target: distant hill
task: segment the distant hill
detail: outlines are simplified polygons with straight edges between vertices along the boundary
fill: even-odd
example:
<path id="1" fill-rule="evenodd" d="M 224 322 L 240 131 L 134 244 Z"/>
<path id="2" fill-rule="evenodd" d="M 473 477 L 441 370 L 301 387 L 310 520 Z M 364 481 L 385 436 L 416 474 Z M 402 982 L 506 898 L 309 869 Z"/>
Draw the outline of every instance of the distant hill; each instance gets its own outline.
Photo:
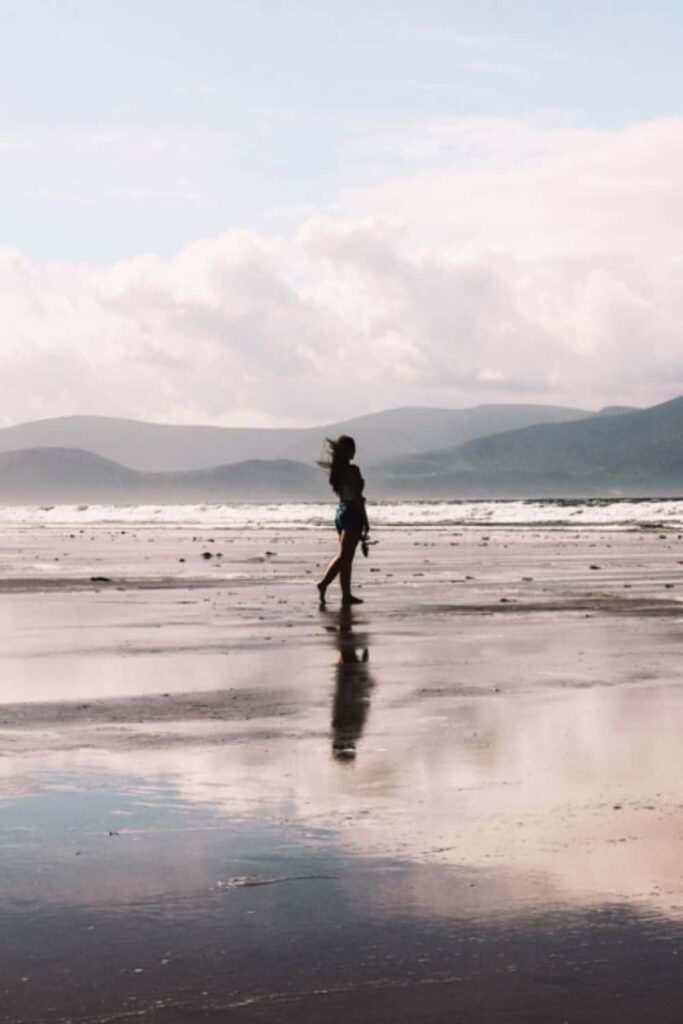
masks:
<path id="1" fill-rule="evenodd" d="M 329 500 L 330 490 L 325 475 L 319 467 L 287 459 L 273 460 L 250 460 L 212 468 L 181 473 L 151 474 L 139 474 L 143 479 L 143 489 L 148 489 L 151 494 L 163 494 L 164 500 L 179 501 L 208 502 L 243 501 Z"/>
<path id="2" fill-rule="evenodd" d="M 139 476 L 136 472 L 86 451 L 75 449 L 39 448 L 0 453 L 0 500 L 4 504 L 41 504 L 127 501 L 126 497 L 119 499 L 120 495 L 135 495 Z"/>
<path id="3" fill-rule="evenodd" d="M 606 416 L 621 415 L 632 412 L 638 411 L 638 407 L 627 406 L 613 405 L 611 406 L 607 406 L 599 410 L 595 415 L 598 416 Z"/>
<path id="4" fill-rule="evenodd" d="M 614 410 L 572 421 L 540 424 L 481 437 L 457 445 L 395 457 L 372 464 L 363 457 L 359 459 L 368 481 L 368 499 L 409 498 L 662 495 L 683 495 L 683 397 L 643 410 L 620 412 Z M 334 500 L 322 471 L 312 463 L 291 459 L 250 459 L 187 472 L 142 472 L 85 450 L 47 446 L 0 453 L 0 502 L 15 504 L 176 502 L 185 503 L 245 501 Z"/>
<path id="5" fill-rule="evenodd" d="M 342 433 L 351 434 L 357 441 L 360 461 L 365 465 L 375 464 L 397 456 L 424 452 L 443 447 L 460 445 L 470 440 L 535 424 L 573 421 L 592 417 L 594 413 L 573 408 L 540 405 L 488 404 L 464 409 L 437 409 L 414 407 L 398 408 L 315 429 L 311 438 L 306 440 L 306 446 L 288 448 L 288 456 L 305 460 L 307 451 L 313 451 L 311 457 L 316 458 L 320 450 L 321 435 L 335 437 Z"/>
<path id="6" fill-rule="evenodd" d="M 607 495 L 683 494 L 683 397 L 648 409 L 597 416 L 577 422 L 539 425 L 474 440 L 458 447 L 392 460 L 378 468 L 375 484 L 384 495 L 477 496 Z"/>
<path id="7" fill-rule="evenodd" d="M 83 450 L 48 447 L 0 453 L 0 500 L 3 504 L 162 503 L 186 503 L 248 501 L 317 500 L 329 498 L 329 490 L 323 473 L 317 467 L 286 460 L 268 461 L 253 460 L 187 473 L 141 473 Z"/>
<path id="8" fill-rule="evenodd" d="M 325 437 L 348 433 L 356 438 L 362 463 L 366 465 L 401 455 L 460 445 L 474 438 L 539 423 L 571 421 L 594 415 L 582 410 L 550 406 L 518 405 L 484 405 L 469 409 L 408 408 L 389 410 L 345 421 L 304 429 L 251 429 L 153 424 L 132 420 L 93 416 L 75 416 L 35 421 L 0 429 L 0 452 L 31 448 L 56 447 L 85 450 L 133 469 L 152 472 L 187 471 L 255 459 L 272 460 L 284 459 L 312 463 L 320 456 Z"/>

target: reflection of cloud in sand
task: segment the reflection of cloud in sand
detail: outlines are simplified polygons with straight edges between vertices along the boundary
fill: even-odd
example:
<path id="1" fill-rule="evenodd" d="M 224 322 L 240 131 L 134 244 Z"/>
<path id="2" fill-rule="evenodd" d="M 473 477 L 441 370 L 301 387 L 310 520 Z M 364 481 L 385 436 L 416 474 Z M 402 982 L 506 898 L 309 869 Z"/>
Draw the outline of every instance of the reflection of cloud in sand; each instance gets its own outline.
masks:
<path id="1" fill-rule="evenodd" d="M 680 796 L 671 789 L 683 760 L 680 745 L 681 695 L 673 688 L 632 687 L 583 689 L 454 699 L 446 691 L 400 703 L 378 680 L 372 712 L 352 767 L 340 765 L 331 752 L 336 679 L 327 677 L 330 702 L 306 720 L 256 718 L 250 722 L 205 723 L 85 729 L 72 736 L 77 752 L 53 749 L 41 770 L 73 771 L 73 767 L 172 783 L 183 802 L 208 805 L 229 816 L 245 816 L 331 830 L 349 852 L 513 873 L 514 882 L 496 893 L 500 911 L 544 898 L 582 903 L 624 898 L 672 914 L 683 899 L 680 880 L 680 828 L 674 812 Z M 3 778 L 9 783 L 21 776 L 20 793 L 38 763 L 27 748 L 22 756 L 7 755 L 0 763 Z M 409 896 L 435 913 L 455 912 L 442 895 L 425 887 Z"/>

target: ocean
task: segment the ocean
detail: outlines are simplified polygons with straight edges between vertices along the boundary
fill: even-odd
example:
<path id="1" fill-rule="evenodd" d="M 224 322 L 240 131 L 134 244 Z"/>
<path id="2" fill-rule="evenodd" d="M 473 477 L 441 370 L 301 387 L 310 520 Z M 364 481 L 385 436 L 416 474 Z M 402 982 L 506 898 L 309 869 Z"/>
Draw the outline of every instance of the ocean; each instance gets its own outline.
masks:
<path id="1" fill-rule="evenodd" d="M 466 526 L 570 529 L 574 527 L 622 530 L 644 528 L 683 529 L 683 498 L 652 498 L 632 499 L 595 498 L 588 499 L 472 500 L 388 502 L 367 503 L 371 525 L 379 529 L 410 528 L 429 529 Z M 333 523 L 334 507 L 332 503 L 236 503 L 232 504 L 164 505 L 104 505 L 0 506 L 0 525 L 46 527 L 113 525 L 187 527 L 239 530 L 307 530 L 325 528 Z"/>

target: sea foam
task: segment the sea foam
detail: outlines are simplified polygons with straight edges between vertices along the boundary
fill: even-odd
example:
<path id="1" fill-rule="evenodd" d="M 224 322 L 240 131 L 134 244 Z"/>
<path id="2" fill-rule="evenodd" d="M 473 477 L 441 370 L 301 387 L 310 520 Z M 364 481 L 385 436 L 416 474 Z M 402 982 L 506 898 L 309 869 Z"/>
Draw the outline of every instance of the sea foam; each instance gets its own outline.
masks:
<path id="1" fill-rule="evenodd" d="M 372 525 L 383 528 L 437 528 L 465 526 L 551 527 L 561 529 L 576 527 L 609 529 L 654 528 L 683 529 L 683 499 L 604 499 L 437 501 L 367 503 Z M 77 527 L 102 525 L 215 528 L 242 530 L 277 529 L 303 530 L 324 528 L 332 525 L 335 506 L 325 503 L 230 504 L 170 505 L 90 505 L 12 506 L 0 507 L 0 525 Z"/>

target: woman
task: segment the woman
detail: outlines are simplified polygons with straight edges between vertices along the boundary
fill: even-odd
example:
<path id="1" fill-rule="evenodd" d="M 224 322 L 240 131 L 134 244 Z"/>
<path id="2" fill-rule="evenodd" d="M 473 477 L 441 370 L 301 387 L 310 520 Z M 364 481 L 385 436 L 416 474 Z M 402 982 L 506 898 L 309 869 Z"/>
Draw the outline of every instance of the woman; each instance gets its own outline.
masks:
<path id="1" fill-rule="evenodd" d="M 321 605 L 325 604 L 327 587 L 339 575 L 342 594 L 342 603 L 346 606 L 363 603 L 361 599 L 351 594 L 351 577 L 353 558 L 359 542 L 367 533 L 369 528 L 363 495 L 364 482 L 359 468 L 352 463 L 356 449 L 353 438 L 343 435 L 336 440 L 327 439 L 328 452 L 319 465 L 328 470 L 330 484 L 340 500 L 336 515 L 336 527 L 340 540 L 339 554 L 332 560 L 323 579 L 317 584 Z"/>

